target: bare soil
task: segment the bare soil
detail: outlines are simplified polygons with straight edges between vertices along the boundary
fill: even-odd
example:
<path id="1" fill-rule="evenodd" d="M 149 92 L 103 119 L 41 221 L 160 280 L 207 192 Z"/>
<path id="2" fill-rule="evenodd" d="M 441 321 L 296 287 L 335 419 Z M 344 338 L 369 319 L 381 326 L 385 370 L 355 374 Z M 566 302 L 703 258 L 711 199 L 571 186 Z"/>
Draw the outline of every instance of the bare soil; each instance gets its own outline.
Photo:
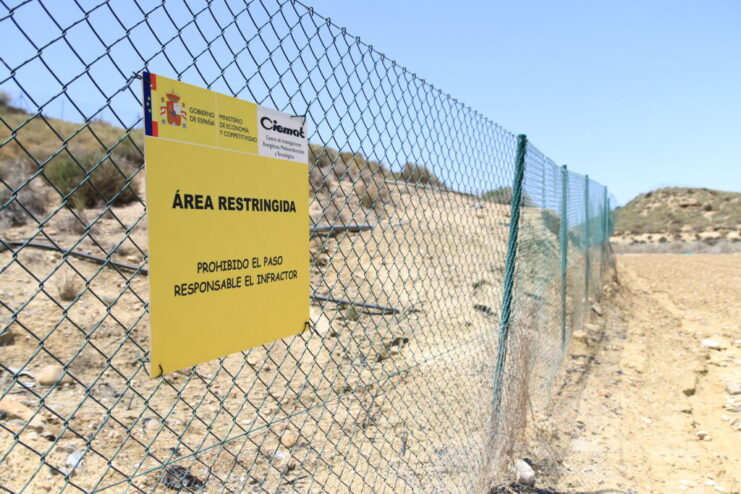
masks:
<path id="1" fill-rule="evenodd" d="M 261 492 L 457 492 L 470 490 L 491 460 L 493 376 L 497 346 L 496 330 L 509 208 L 445 191 L 394 185 L 389 200 L 406 208 L 391 208 L 377 229 L 317 238 L 312 241 L 312 289 L 316 294 L 390 306 L 400 310 L 393 315 L 333 304 L 312 305 L 312 331 L 157 379 L 148 378 L 146 356 L 149 337 L 147 277 L 32 247 L 0 253 L 4 324 L 12 323 L 0 351 L 0 390 L 34 417 L 31 421 L 5 414 L 0 421 L 1 485 L 13 491 L 38 492 L 167 492 L 180 481 L 204 486 L 206 492 L 236 491 Z M 141 205 L 130 205 L 100 217 L 100 211 L 87 210 L 85 215 L 96 224 L 82 234 L 69 227 L 61 212 L 45 225 L 43 235 L 31 224 L 2 231 L 3 239 L 51 243 L 135 266 L 145 266 L 147 224 Z M 42 385 L 32 377 L 54 362 L 67 367 L 69 382 L 53 386 Z M 540 210 L 524 211 L 524 231 L 543 239 Z M 72 279 L 71 301 L 60 295 Z M 77 454 L 83 459 L 73 470 Z"/>
<path id="2" fill-rule="evenodd" d="M 624 255 L 618 257 L 619 284 L 607 289 L 612 294 L 600 304 L 603 317 L 594 317 L 584 332 L 575 332 L 565 385 L 558 393 L 562 405 L 549 420 L 540 420 L 541 439 L 547 430 L 552 443 L 542 448 L 531 448 L 530 454 L 541 454 L 546 460 L 534 460 L 541 473 L 539 484 L 565 492 L 601 492 L 605 489 L 639 493 L 738 493 L 741 486 L 741 395 L 732 395 L 726 385 L 741 382 L 741 254 L 722 255 Z"/>

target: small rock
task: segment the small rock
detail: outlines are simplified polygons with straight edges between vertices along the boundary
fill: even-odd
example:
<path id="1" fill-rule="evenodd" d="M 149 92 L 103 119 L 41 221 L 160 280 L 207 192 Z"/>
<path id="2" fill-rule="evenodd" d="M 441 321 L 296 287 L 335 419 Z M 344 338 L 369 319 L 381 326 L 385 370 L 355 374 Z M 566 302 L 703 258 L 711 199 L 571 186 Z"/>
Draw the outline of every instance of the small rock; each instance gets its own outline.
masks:
<path id="1" fill-rule="evenodd" d="M 286 431 L 281 438 L 281 442 L 285 447 L 290 449 L 296 444 L 298 440 L 298 436 L 295 432 L 291 431 Z"/>
<path id="2" fill-rule="evenodd" d="M 10 329 L 6 329 L 0 333 L 0 346 L 10 346 L 15 342 L 16 336 Z"/>
<path id="3" fill-rule="evenodd" d="M 701 341 L 701 343 L 702 347 L 714 350 L 721 350 L 723 347 L 718 341 L 710 338 L 706 338 Z"/>
<path id="4" fill-rule="evenodd" d="M 682 376 L 682 391 L 684 395 L 688 397 L 693 396 L 696 392 L 696 388 L 699 381 L 699 378 L 697 374 L 691 374 L 687 373 Z"/>
<path id="5" fill-rule="evenodd" d="M 514 463 L 516 474 L 516 481 L 521 484 L 529 486 L 535 486 L 535 473 L 532 467 L 529 462 L 523 459 L 517 459 Z"/>
<path id="6" fill-rule="evenodd" d="M 710 436 L 708 432 L 703 430 L 701 430 L 696 432 L 696 436 L 701 440 L 707 440 Z"/>
<path id="7" fill-rule="evenodd" d="M 59 364 L 52 364 L 44 367 L 36 374 L 35 378 L 38 384 L 45 386 L 52 386 L 58 384 L 66 384 L 74 382 L 70 375 L 65 373 L 64 369 Z"/>
<path id="8" fill-rule="evenodd" d="M 275 468 L 282 472 L 289 472 L 293 470 L 297 467 L 297 463 L 288 453 L 281 451 L 276 451 L 275 456 L 276 460 L 274 464 Z"/>
<path id="9" fill-rule="evenodd" d="M 577 341 L 581 341 L 583 342 L 587 340 L 587 333 L 581 330 L 574 330 L 572 334 L 572 338 Z"/>
<path id="10" fill-rule="evenodd" d="M 603 312 L 601 306 L 598 304 L 594 304 L 592 307 L 592 309 L 598 316 L 602 316 L 603 314 Z"/>
<path id="11" fill-rule="evenodd" d="M 724 487 L 720 485 L 715 485 L 714 488 L 715 491 L 722 493 L 728 493 L 729 491 Z"/>
<path id="12" fill-rule="evenodd" d="M 731 395 L 737 395 L 741 394 L 741 382 L 727 382 L 725 386 L 726 392 Z"/>
<path id="13" fill-rule="evenodd" d="M 44 427 L 41 417 L 30 408 L 24 405 L 21 398 L 17 396 L 9 395 L 1 399 L 0 400 L 0 414 L 4 419 L 11 420 L 16 419 L 29 424 L 30 428 L 37 431 L 42 431 Z"/>
<path id="14" fill-rule="evenodd" d="M 398 355 L 400 352 L 400 350 L 398 346 L 396 345 L 390 347 L 389 352 L 392 355 Z"/>

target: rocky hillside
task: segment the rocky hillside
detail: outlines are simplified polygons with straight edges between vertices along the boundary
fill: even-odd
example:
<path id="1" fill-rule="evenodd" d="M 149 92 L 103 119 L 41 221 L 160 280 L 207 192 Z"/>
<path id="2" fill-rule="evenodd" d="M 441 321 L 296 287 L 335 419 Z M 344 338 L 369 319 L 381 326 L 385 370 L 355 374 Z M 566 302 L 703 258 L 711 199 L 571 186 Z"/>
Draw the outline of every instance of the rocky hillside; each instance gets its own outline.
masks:
<path id="1" fill-rule="evenodd" d="M 721 191 L 703 188 L 663 188 L 639 195 L 623 207 L 618 209 L 615 232 L 613 242 L 619 250 L 627 251 L 698 252 L 716 251 L 720 252 L 741 251 L 741 193 Z"/>

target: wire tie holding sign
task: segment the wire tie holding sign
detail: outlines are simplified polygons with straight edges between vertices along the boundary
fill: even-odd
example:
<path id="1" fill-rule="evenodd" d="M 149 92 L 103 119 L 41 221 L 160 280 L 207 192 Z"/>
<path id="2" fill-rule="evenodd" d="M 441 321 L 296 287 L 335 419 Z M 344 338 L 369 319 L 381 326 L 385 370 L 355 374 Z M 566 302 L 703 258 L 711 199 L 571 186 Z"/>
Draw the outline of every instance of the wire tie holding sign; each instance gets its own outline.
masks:
<path id="1" fill-rule="evenodd" d="M 311 102 L 309 102 L 306 107 L 305 113 L 302 115 L 292 114 L 288 116 L 291 118 L 302 118 L 305 120 L 308 115 L 311 104 Z"/>
<path id="2" fill-rule="evenodd" d="M 305 321 L 304 324 L 303 328 L 300 332 L 300 334 L 303 334 L 308 331 L 309 333 L 313 333 L 314 332 L 313 329 L 314 329 L 311 324 L 310 321 Z"/>

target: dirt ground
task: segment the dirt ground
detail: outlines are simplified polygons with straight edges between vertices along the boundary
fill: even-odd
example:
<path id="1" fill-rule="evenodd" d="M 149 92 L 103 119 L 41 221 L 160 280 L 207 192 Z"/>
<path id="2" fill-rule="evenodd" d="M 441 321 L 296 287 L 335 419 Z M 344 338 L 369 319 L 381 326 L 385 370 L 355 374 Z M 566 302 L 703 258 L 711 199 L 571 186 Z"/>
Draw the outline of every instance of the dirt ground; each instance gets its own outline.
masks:
<path id="1" fill-rule="evenodd" d="M 496 330 L 508 217 L 506 207 L 447 192 L 398 185 L 392 192 L 392 201 L 415 206 L 396 209 L 374 230 L 312 239 L 312 290 L 317 294 L 386 305 L 400 310 L 395 315 L 315 302 L 311 307 L 312 331 L 153 380 L 147 376 L 145 359 L 149 335 L 146 277 L 70 257 L 64 262 L 60 253 L 27 248 L 18 253 L 0 252 L 3 321 L 13 323 L 0 349 L 0 361 L 9 371 L 0 372 L 0 388 L 17 411 L 0 417 L 0 485 L 16 492 L 169 492 L 161 464 L 175 464 L 204 484 L 206 492 L 325 492 L 458 492 L 470 490 L 490 460 L 492 384 L 497 346 Z M 81 237 L 77 250 L 139 267 L 145 262 L 146 226 L 141 205 L 131 205 L 96 220 L 100 212 L 86 211 L 94 226 L 83 236 L 55 218 L 35 240 L 47 244 L 49 238 L 68 249 Z M 544 242 L 555 243 L 555 236 L 539 230 L 541 212 L 533 209 L 523 212 L 523 231 Z M 67 383 L 43 385 L 38 374 L 55 361 L 68 367 Z M 37 227 L 28 225 L 2 231 L 3 238 L 20 241 L 34 236 Z M 66 275 L 76 282 L 72 300 L 61 300 Z"/>
<path id="2" fill-rule="evenodd" d="M 552 433 L 567 449 L 551 465 L 539 465 L 550 472 L 537 483 L 566 492 L 584 491 L 599 492 L 605 489 L 639 493 L 738 493 L 741 486 L 741 395 L 737 389 L 741 379 L 741 254 L 724 255 L 618 255 L 619 284 L 613 286 L 611 295 L 597 307 L 603 317 L 595 317 L 585 330 L 575 332 L 571 360 L 565 374 L 572 376 L 560 393 L 564 406 Z M 573 386 L 575 380 L 581 381 L 581 386 Z"/>

